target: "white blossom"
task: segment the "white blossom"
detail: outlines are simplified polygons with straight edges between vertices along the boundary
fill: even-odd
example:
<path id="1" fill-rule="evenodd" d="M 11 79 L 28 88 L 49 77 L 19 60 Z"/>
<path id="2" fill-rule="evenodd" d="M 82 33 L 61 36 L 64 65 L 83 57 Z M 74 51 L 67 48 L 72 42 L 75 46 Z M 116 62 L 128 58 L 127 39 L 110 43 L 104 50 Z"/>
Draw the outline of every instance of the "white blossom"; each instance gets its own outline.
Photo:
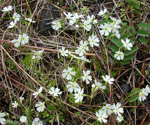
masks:
<path id="1" fill-rule="evenodd" d="M 73 71 L 72 72 L 73 69 L 69 67 L 67 68 L 69 69 L 64 69 L 62 73 L 63 78 L 67 78 L 65 79 L 70 80 L 72 79 L 72 76 L 75 76 L 76 73 Z"/>
<path id="2" fill-rule="evenodd" d="M 54 96 L 58 96 L 58 95 L 62 94 L 62 93 L 59 88 L 57 88 L 51 87 L 49 91 L 50 94 Z"/>
<path id="3" fill-rule="evenodd" d="M 43 112 L 45 108 L 44 102 L 39 102 L 35 104 L 35 108 L 36 107 L 38 112 Z"/>

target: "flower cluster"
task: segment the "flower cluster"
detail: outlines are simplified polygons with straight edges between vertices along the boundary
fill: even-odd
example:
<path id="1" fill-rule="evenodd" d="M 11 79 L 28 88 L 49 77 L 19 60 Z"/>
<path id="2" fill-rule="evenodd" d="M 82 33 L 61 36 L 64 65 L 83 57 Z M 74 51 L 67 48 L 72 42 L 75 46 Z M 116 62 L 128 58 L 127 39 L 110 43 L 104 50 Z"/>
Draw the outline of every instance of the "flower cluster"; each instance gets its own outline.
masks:
<path id="1" fill-rule="evenodd" d="M 147 85 L 146 87 L 140 90 L 138 99 L 141 101 L 147 100 L 146 99 L 146 98 L 150 92 L 150 87 Z"/>
<path id="2" fill-rule="evenodd" d="M 114 105 L 108 104 L 106 104 L 106 105 L 101 108 L 103 109 L 99 109 L 97 113 L 96 111 L 96 115 L 99 121 L 102 122 L 107 123 L 107 119 L 109 115 L 111 115 L 113 113 L 117 115 L 117 121 L 120 122 L 124 119 L 123 118 L 121 114 L 124 112 L 122 106 L 121 108 L 121 103 L 117 102 L 117 104 L 112 104 Z"/>

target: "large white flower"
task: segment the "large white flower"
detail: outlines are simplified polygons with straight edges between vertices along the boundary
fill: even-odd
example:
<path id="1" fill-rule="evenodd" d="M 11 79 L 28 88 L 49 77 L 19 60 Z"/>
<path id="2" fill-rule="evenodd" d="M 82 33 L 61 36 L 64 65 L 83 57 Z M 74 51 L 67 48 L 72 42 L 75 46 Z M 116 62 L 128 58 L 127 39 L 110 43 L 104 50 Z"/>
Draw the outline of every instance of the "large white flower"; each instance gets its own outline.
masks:
<path id="1" fill-rule="evenodd" d="M 122 42 L 124 47 L 129 50 L 132 50 L 130 49 L 134 46 L 132 45 L 134 44 L 130 43 L 130 39 L 127 38 L 124 42 L 123 38 L 121 41 Z"/>
<path id="2" fill-rule="evenodd" d="M 106 23 L 101 25 L 100 26 L 101 30 L 100 31 L 101 35 L 108 36 L 109 34 L 112 30 L 111 26 L 109 26 L 111 25 Z"/>
<path id="3" fill-rule="evenodd" d="M 107 119 L 108 115 L 102 110 L 98 110 L 100 111 L 96 112 L 96 115 L 99 121 L 102 122 L 107 123 Z"/>
<path id="4" fill-rule="evenodd" d="M 66 86 L 68 90 L 68 91 L 72 93 L 73 91 L 76 92 L 77 92 L 80 87 L 79 87 L 78 83 L 74 82 L 70 82 L 72 81 L 68 82 L 70 84 L 66 84 L 68 85 Z"/>
<path id="5" fill-rule="evenodd" d="M 64 69 L 62 73 L 63 78 L 67 78 L 65 79 L 70 80 L 72 79 L 72 76 L 75 76 L 76 73 L 73 71 L 72 72 L 73 69 L 69 67 L 67 68 L 69 69 Z"/>
<path id="6" fill-rule="evenodd" d="M 60 52 L 62 56 L 68 56 L 69 53 L 71 53 L 67 50 L 65 50 L 65 47 L 62 47 L 62 49 L 59 49 L 59 53 Z"/>
<path id="7" fill-rule="evenodd" d="M 105 9 L 100 11 L 98 14 L 98 16 L 100 16 L 104 15 L 107 11 L 106 7 Z"/>
<path id="8" fill-rule="evenodd" d="M 44 102 L 39 102 L 35 104 L 35 108 L 36 107 L 38 112 L 43 112 L 45 108 Z"/>
<path id="9" fill-rule="evenodd" d="M 43 123 L 39 118 L 35 118 L 32 123 L 32 125 L 43 125 Z"/>
<path id="10" fill-rule="evenodd" d="M 123 60 L 124 58 L 124 53 L 120 51 L 116 51 L 118 52 L 115 52 L 114 58 L 116 58 L 118 60 Z"/>
<path id="11" fill-rule="evenodd" d="M 43 87 L 40 87 L 38 91 L 33 93 L 35 99 L 38 95 L 39 95 L 39 92 L 40 94 L 43 90 Z"/>
<path id="12" fill-rule="evenodd" d="M 37 51 L 32 50 L 34 53 L 32 57 L 32 59 L 36 60 L 40 60 L 42 57 L 42 55 L 44 51 L 44 48 L 43 50 Z"/>
<path id="13" fill-rule="evenodd" d="M 102 76 L 103 79 L 106 83 L 113 84 L 114 80 L 115 82 L 114 78 L 112 78 L 108 75 L 104 76 Z"/>
<path id="14" fill-rule="evenodd" d="M 15 13 L 14 12 L 13 17 L 15 23 L 20 20 L 20 16 L 21 17 L 19 14 Z"/>
<path id="15" fill-rule="evenodd" d="M 25 116 L 21 116 L 20 119 L 21 122 L 26 123 L 27 121 L 27 117 Z"/>
<path id="16" fill-rule="evenodd" d="M 90 70 L 84 71 L 83 69 L 83 73 L 82 80 L 87 82 L 85 83 L 88 84 L 90 83 L 89 80 L 92 80 L 92 76 L 88 75 L 90 74 Z"/>
<path id="17" fill-rule="evenodd" d="M 5 113 L 1 113 L 0 111 L 0 122 L 2 125 L 6 123 L 6 119 L 4 117 L 7 115 Z"/>
<path id="18" fill-rule="evenodd" d="M 19 39 L 21 39 L 21 44 L 25 44 L 29 42 L 29 36 L 27 34 L 23 33 L 22 35 L 19 35 Z"/>
<path id="19" fill-rule="evenodd" d="M 117 102 L 116 106 L 115 104 L 112 105 L 113 109 L 113 112 L 118 115 L 120 116 L 122 112 L 123 113 L 124 112 L 122 107 L 121 109 L 121 103 Z"/>
<path id="20" fill-rule="evenodd" d="M 93 34 L 90 36 L 89 36 L 88 40 L 91 47 L 98 46 L 99 44 L 99 40 L 97 36 Z"/>
<path id="21" fill-rule="evenodd" d="M 11 11 L 13 8 L 12 6 L 7 6 L 9 7 L 4 7 L 2 11 L 5 12 Z"/>
<path id="22" fill-rule="evenodd" d="M 57 88 L 51 87 L 49 91 L 49 93 L 53 95 L 53 96 L 57 96 L 61 94 L 62 94 L 62 93 L 59 88 Z"/>
<path id="23" fill-rule="evenodd" d="M 55 30 L 59 30 L 61 27 L 61 25 L 59 21 L 53 21 L 52 24 L 52 28 Z"/>
<path id="24" fill-rule="evenodd" d="M 83 99 L 83 97 L 84 89 L 79 88 L 75 94 L 74 95 L 75 100 L 76 98 L 75 102 L 77 103 L 82 101 Z"/>
<path id="25" fill-rule="evenodd" d="M 16 101 L 13 103 L 12 104 L 13 108 L 17 108 L 18 104 Z"/>

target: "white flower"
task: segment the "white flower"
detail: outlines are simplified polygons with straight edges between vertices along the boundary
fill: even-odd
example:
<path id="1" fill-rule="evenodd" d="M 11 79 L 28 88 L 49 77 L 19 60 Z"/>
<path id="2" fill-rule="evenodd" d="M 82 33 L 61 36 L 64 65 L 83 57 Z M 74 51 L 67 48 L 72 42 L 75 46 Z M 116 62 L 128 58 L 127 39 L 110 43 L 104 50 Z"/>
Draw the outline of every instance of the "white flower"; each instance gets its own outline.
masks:
<path id="1" fill-rule="evenodd" d="M 148 85 L 146 85 L 145 90 L 147 93 L 150 93 L 150 89 Z"/>
<path id="2" fill-rule="evenodd" d="M 88 40 L 91 47 L 98 46 L 99 44 L 99 40 L 97 36 L 93 34 L 90 36 L 89 36 Z"/>
<path id="3" fill-rule="evenodd" d="M 95 86 L 99 88 L 104 90 L 104 89 L 107 87 L 103 86 L 102 85 L 99 81 L 98 83 L 96 79 L 95 82 Z"/>
<path id="4" fill-rule="evenodd" d="M 124 42 L 123 38 L 121 41 L 122 42 L 124 47 L 129 50 L 132 50 L 130 49 L 134 46 L 132 45 L 134 44 L 130 43 L 130 39 L 127 38 Z"/>
<path id="5" fill-rule="evenodd" d="M 100 30 L 101 35 L 108 36 L 112 29 L 110 25 L 106 23 L 101 25 L 100 24 L 100 28 L 103 30 Z"/>
<path id="6" fill-rule="evenodd" d="M 19 39 L 21 39 L 21 44 L 25 44 L 29 42 L 29 36 L 27 34 L 23 33 L 22 35 L 19 35 Z"/>
<path id="7" fill-rule="evenodd" d="M 5 12 L 11 11 L 13 8 L 12 6 L 7 6 L 9 7 L 4 7 L 2 11 Z"/>
<path id="8" fill-rule="evenodd" d="M 21 116 L 20 119 L 21 122 L 26 123 L 27 121 L 27 117 L 25 116 Z"/>
<path id="9" fill-rule="evenodd" d="M 64 12 L 64 14 L 68 20 L 69 19 L 74 15 L 69 12 L 68 13 L 68 14 Z"/>
<path id="10" fill-rule="evenodd" d="M 30 18 L 25 18 L 25 20 L 31 22 L 31 23 L 35 23 L 37 21 L 34 21 Z"/>
<path id="11" fill-rule="evenodd" d="M 63 78 L 66 78 L 67 80 L 71 80 L 73 75 L 74 77 L 76 73 L 73 71 L 72 72 L 72 68 L 68 67 L 68 69 L 64 69 L 62 74 Z"/>
<path id="12" fill-rule="evenodd" d="M 15 23 L 20 20 L 20 16 L 21 17 L 19 14 L 15 13 L 14 12 L 13 17 Z"/>
<path id="13" fill-rule="evenodd" d="M 2 125 L 6 123 L 6 119 L 4 117 L 7 115 L 5 113 L 1 113 L 0 111 L 0 122 Z"/>
<path id="14" fill-rule="evenodd" d="M 43 111 L 45 108 L 44 102 L 39 102 L 35 104 L 35 108 L 36 107 L 38 112 L 43 112 Z"/>
<path id="15" fill-rule="evenodd" d="M 141 101 L 143 101 L 147 99 L 145 98 L 149 95 L 148 94 L 145 88 L 144 88 L 140 91 L 138 99 Z"/>
<path id="16" fill-rule="evenodd" d="M 17 108 L 18 104 L 16 101 L 13 103 L 12 104 L 13 108 Z"/>
<path id="17" fill-rule="evenodd" d="M 107 11 L 106 7 L 105 9 L 100 11 L 98 14 L 98 16 L 100 16 L 104 15 Z"/>
<path id="18" fill-rule="evenodd" d="M 54 96 L 58 96 L 58 95 L 62 94 L 62 93 L 59 88 L 57 88 L 51 87 L 49 91 L 50 94 Z"/>
<path id="19" fill-rule="evenodd" d="M 122 114 L 119 114 L 124 112 L 123 109 L 122 107 L 121 109 L 121 103 L 117 102 L 116 106 L 115 104 L 111 105 L 113 106 L 113 112 L 116 114 L 120 116 Z"/>
<path id="20" fill-rule="evenodd" d="M 102 110 L 105 112 L 106 112 L 107 115 L 111 115 L 113 112 L 113 106 L 110 104 L 105 104 L 107 105 L 103 106 Z"/>
<path id="21" fill-rule="evenodd" d="M 119 19 L 118 20 L 115 18 L 110 16 L 110 17 L 113 22 L 113 24 L 117 26 L 118 25 L 123 22 Z M 118 28 L 114 26 L 114 27 L 118 29 Z M 120 26 L 119 27 L 120 29 Z"/>
<path id="22" fill-rule="evenodd" d="M 82 80 L 87 82 L 85 83 L 88 84 L 90 83 L 89 80 L 92 80 L 92 76 L 88 75 L 90 74 L 90 70 L 84 71 L 83 69 L 83 73 Z"/>
<path id="23" fill-rule="evenodd" d="M 39 118 L 35 118 L 32 123 L 32 125 L 43 125 L 43 123 L 42 120 L 41 122 Z"/>
<path id="24" fill-rule="evenodd" d="M 110 76 L 108 75 L 104 76 L 102 76 L 103 79 L 106 83 L 113 84 L 113 81 L 115 81 L 114 78 L 110 78 Z"/>
<path id="25" fill-rule="evenodd" d="M 72 17 L 70 17 L 69 21 L 69 25 L 73 25 L 75 22 L 76 24 L 76 22 L 79 18 L 83 18 L 83 15 L 79 15 L 78 13 L 74 13 Z"/>
<path id="26" fill-rule="evenodd" d="M 24 99 L 24 97 L 21 97 L 19 99 L 21 103 Z"/>
<path id="27" fill-rule="evenodd" d="M 18 39 L 15 39 L 10 42 L 14 43 L 14 44 L 15 47 L 19 47 L 21 43 L 21 41 L 18 37 Z"/>
<path id="28" fill-rule="evenodd" d="M 120 51 L 116 51 L 118 52 L 115 52 L 114 58 L 116 58 L 118 60 L 123 60 L 124 58 L 124 53 Z"/>
<path id="29" fill-rule="evenodd" d="M 66 48 L 64 47 L 61 48 L 63 49 L 59 49 L 59 53 L 60 52 L 62 56 L 68 56 L 69 51 L 64 49 Z"/>
<path id="30" fill-rule="evenodd" d="M 77 103 L 83 100 L 83 97 L 84 89 L 79 88 L 77 92 L 74 94 L 74 98 L 76 99 L 75 102 Z"/>
<path id="31" fill-rule="evenodd" d="M 76 92 L 77 92 L 80 87 L 79 87 L 78 83 L 74 82 L 70 82 L 72 81 L 68 82 L 70 84 L 66 84 L 68 85 L 66 86 L 68 90 L 68 91 L 72 93 L 73 91 Z"/>
<path id="32" fill-rule="evenodd" d="M 84 30 L 89 31 L 91 30 L 91 26 L 90 21 L 86 20 L 82 20 L 83 22 L 83 26 Z"/>
<path id="33" fill-rule="evenodd" d="M 39 92 L 34 92 L 33 94 L 35 99 L 43 90 L 43 87 L 40 87 L 38 91 Z"/>
<path id="34" fill-rule="evenodd" d="M 79 15 L 78 13 L 74 13 L 73 15 L 76 19 L 83 18 L 83 15 Z"/>
<path id="35" fill-rule="evenodd" d="M 96 20 L 94 15 L 89 16 L 88 14 L 87 19 L 88 21 L 89 19 L 90 23 L 96 24 L 97 22 L 97 18 Z"/>
<path id="36" fill-rule="evenodd" d="M 11 21 L 9 26 L 8 27 L 8 28 L 12 28 L 17 24 L 15 22 Z"/>
<path id="37" fill-rule="evenodd" d="M 121 36 L 118 29 L 112 29 L 112 33 L 114 33 L 117 38 L 120 39 L 120 35 Z"/>
<path id="38" fill-rule="evenodd" d="M 107 119 L 108 115 L 102 110 L 98 110 L 100 111 L 96 112 L 96 115 L 99 121 L 102 122 L 107 123 Z"/>
<path id="39" fill-rule="evenodd" d="M 55 30 L 59 30 L 61 27 L 61 25 L 59 21 L 53 21 L 52 24 L 52 28 Z"/>
<path id="40" fill-rule="evenodd" d="M 83 56 L 79 57 L 79 59 L 85 61 L 89 63 L 92 62 L 90 60 Z"/>
<path id="41" fill-rule="evenodd" d="M 35 53 L 34 54 L 32 57 L 33 58 L 31 59 L 40 60 L 44 51 L 44 48 L 43 50 L 37 51 L 31 50 Z"/>
<path id="42" fill-rule="evenodd" d="M 117 116 L 117 121 L 120 122 L 124 121 L 123 120 L 123 117 L 120 115 Z"/>

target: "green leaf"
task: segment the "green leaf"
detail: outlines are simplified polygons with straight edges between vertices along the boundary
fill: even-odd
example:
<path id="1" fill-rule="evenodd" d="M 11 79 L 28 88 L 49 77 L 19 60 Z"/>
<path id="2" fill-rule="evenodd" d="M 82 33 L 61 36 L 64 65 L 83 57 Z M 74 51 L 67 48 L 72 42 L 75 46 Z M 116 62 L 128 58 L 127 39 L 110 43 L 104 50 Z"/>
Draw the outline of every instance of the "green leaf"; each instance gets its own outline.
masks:
<path id="1" fill-rule="evenodd" d="M 137 33 L 139 36 L 149 36 L 150 33 L 148 31 L 144 30 L 138 30 Z"/>
<path id="2" fill-rule="evenodd" d="M 110 45 L 109 48 L 113 51 L 119 51 L 119 47 L 112 45 Z"/>
<path id="3" fill-rule="evenodd" d="M 123 45 L 120 39 L 119 41 L 117 38 L 114 38 L 110 39 L 113 43 L 119 47 L 123 47 L 121 46 Z"/>
<path id="4" fill-rule="evenodd" d="M 139 92 L 139 88 L 135 88 L 135 90 L 134 88 L 128 96 L 129 97 L 130 97 L 138 93 Z"/>
<path id="5" fill-rule="evenodd" d="M 140 9 L 140 6 L 137 0 L 127 0 L 125 1 L 129 2 L 129 6 L 134 7 L 132 8 Z"/>
<path id="6" fill-rule="evenodd" d="M 126 29 L 124 28 L 122 29 L 120 29 L 120 33 L 121 35 L 125 33 Z"/>
<path id="7" fill-rule="evenodd" d="M 133 102 L 137 100 L 138 99 L 138 95 L 136 95 L 132 97 L 129 99 L 129 102 Z"/>
<path id="8" fill-rule="evenodd" d="M 125 56 L 127 56 L 135 52 L 137 49 L 138 48 L 134 47 L 130 50 L 125 51 L 124 55 L 125 53 Z"/>
<path id="9" fill-rule="evenodd" d="M 146 23 L 142 23 L 144 22 L 141 23 L 137 25 L 138 27 L 150 29 L 150 24 Z"/>
<path id="10" fill-rule="evenodd" d="M 126 61 L 121 61 L 121 63 L 119 64 L 123 65 L 130 64 L 130 61 L 124 60 Z"/>
<path id="11" fill-rule="evenodd" d="M 125 56 L 123 60 L 130 60 L 134 58 L 136 56 L 134 55 L 128 55 L 130 56 Z"/>
<path id="12" fill-rule="evenodd" d="M 125 39 L 131 36 L 132 34 L 129 32 L 126 33 L 126 34 L 121 37 L 121 39 Z"/>
<path id="13" fill-rule="evenodd" d="M 142 37 L 140 37 L 139 40 L 141 42 L 147 44 L 148 42 L 148 40 L 146 38 Z"/>

